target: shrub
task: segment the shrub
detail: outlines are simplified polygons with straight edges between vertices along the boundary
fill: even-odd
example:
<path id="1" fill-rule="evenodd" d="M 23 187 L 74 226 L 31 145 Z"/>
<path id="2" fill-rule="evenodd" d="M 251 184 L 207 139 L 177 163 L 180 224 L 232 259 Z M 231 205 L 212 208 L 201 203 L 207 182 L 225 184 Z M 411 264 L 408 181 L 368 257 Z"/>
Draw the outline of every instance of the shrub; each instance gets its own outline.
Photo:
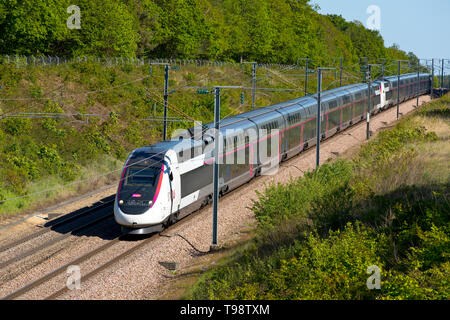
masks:
<path id="1" fill-rule="evenodd" d="M 60 156 L 55 146 L 48 146 L 42 145 L 38 153 L 38 157 L 41 159 L 41 163 L 48 173 L 53 174 L 59 172 L 59 170 L 63 164 L 63 161 Z"/>
<path id="2" fill-rule="evenodd" d="M 305 217 L 315 202 L 335 192 L 339 192 L 343 187 L 347 186 L 352 176 L 352 164 L 343 160 L 339 160 L 333 163 L 321 165 L 316 171 L 308 172 L 302 177 L 285 185 L 281 184 L 275 185 L 269 185 L 263 193 L 257 192 L 258 196 L 258 200 L 254 201 L 251 208 L 254 212 L 258 223 L 258 227 L 263 229 L 275 227 L 280 221 L 291 219 L 293 217 Z"/>
<path id="3" fill-rule="evenodd" d="M 4 120 L 3 121 L 3 130 L 7 133 L 14 136 L 18 136 L 26 134 L 28 134 L 32 127 L 32 123 L 31 123 L 30 119 L 24 118 L 8 118 Z"/>
<path id="4" fill-rule="evenodd" d="M 241 300 L 252 299 L 284 299 L 288 300 L 299 299 L 357 299 L 372 298 L 377 294 L 369 290 L 366 285 L 368 276 L 367 268 L 372 265 L 377 265 L 382 271 L 383 265 L 378 250 L 379 246 L 386 241 L 383 235 L 376 235 L 370 230 L 359 224 L 355 226 L 348 224 L 343 231 L 331 232 L 329 238 L 323 238 L 317 234 L 310 233 L 305 241 L 297 242 L 294 246 L 282 248 L 271 256 L 261 259 L 242 259 L 235 262 L 232 270 L 226 266 L 217 268 L 199 282 L 192 292 L 192 299 L 237 299 Z"/>
<path id="5" fill-rule="evenodd" d="M 61 128 L 60 130 L 57 126 L 58 122 L 54 119 L 46 119 L 41 122 L 42 128 L 46 130 L 50 135 L 53 138 L 57 139 L 57 141 L 61 141 L 65 139 L 67 135 L 65 129 Z"/>

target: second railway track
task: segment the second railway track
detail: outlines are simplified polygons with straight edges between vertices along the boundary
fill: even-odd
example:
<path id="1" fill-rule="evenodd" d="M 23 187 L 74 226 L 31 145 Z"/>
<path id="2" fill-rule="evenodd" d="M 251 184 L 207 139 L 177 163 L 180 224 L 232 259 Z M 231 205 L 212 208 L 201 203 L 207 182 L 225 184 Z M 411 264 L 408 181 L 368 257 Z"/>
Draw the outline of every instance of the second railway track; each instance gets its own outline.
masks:
<path id="1" fill-rule="evenodd" d="M 71 245 L 71 242 L 75 242 L 84 235 L 95 233 L 99 235 L 102 233 L 104 238 L 111 238 L 115 235 L 108 235 L 108 230 L 101 230 L 102 225 L 106 224 L 103 229 L 113 221 L 113 199 L 108 199 L 103 203 L 73 215 L 52 221 L 45 226 L 42 230 L 32 233 L 22 238 L 3 246 L 0 255 L 1 259 L 0 266 L 0 281 L 4 283 L 10 281 L 22 273 L 51 257 Z"/>
<path id="2" fill-rule="evenodd" d="M 129 256 L 141 248 L 160 237 L 165 236 L 163 233 L 171 232 L 172 228 L 180 226 L 180 224 L 185 223 L 197 216 L 202 211 L 198 211 L 182 219 L 175 224 L 170 226 L 162 232 L 146 236 L 139 241 L 124 241 L 127 237 L 133 240 L 141 238 L 140 236 L 130 236 L 123 234 L 90 251 L 67 263 L 40 277 L 20 288 L 9 293 L 0 299 L 2 300 L 21 299 L 37 288 L 53 281 L 64 274 L 70 266 L 77 266 L 87 262 L 97 256 L 99 256 L 110 249 L 114 249 L 118 244 L 123 243 L 125 248 L 117 249 L 113 258 L 107 259 L 106 262 L 102 262 L 95 266 L 90 268 L 90 272 L 83 276 L 80 280 L 83 283 L 119 261 Z M 54 285 L 58 288 L 54 290 L 49 294 L 37 297 L 32 296 L 33 299 L 55 299 L 67 292 L 69 290 L 65 282 L 66 278 L 62 277 L 61 281 Z"/>
<path id="3" fill-rule="evenodd" d="M 0 246 L 0 253 L 1 253 L 40 236 L 62 226 L 93 213 L 94 212 L 104 208 L 110 207 L 112 208 L 114 202 L 114 198 L 108 197 L 102 204 L 92 207 L 91 207 L 76 214 L 62 217 L 48 222 L 45 224 L 41 230 L 34 232 L 28 235 L 11 242 L 4 245 Z"/>

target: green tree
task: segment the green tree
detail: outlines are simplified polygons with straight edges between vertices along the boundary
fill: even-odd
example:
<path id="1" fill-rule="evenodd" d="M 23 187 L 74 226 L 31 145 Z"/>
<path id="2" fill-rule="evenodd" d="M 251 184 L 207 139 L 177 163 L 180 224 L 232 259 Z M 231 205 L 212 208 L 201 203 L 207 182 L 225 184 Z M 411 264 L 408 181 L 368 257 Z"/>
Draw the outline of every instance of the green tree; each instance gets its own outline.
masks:
<path id="1" fill-rule="evenodd" d="M 127 6 L 120 2 L 112 0 L 79 0 L 76 4 L 80 7 L 81 19 L 81 29 L 69 29 L 66 23 L 70 15 L 66 10 L 71 4 L 69 0 L 25 0 L 21 1 L 15 0 L 0 3 L 0 32 L 2 36 L 0 40 L 0 53 L 7 54 L 15 53 L 29 55 L 45 54 L 52 55 L 90 54 L 102 56 L 109 55 L 117 55 L 134 56 L 137 48 L 138 35 L 134 27 L 135 18 L 128 10 Z"/>
<path id="2" fill-rule="evenodd" d="M 75 30 L 71 30 L 69 40 L 77 44 L 72 51 L 75 54 L 89 54 L 103 56 L 114 56 L 120 55 L 133 57 L 136 53 L 139 37 L 136 29 L 135 16 L 131 13 L 126 5 L 118 1 L 112 0 L 80 0 L 78 5 L 81 11 L 81 29 Z"/>
<path id="3" fill-rule="evenodd" d="M 157 4 L 162 13 L 158 22 L 161 26 L 154 35 L 158 40 L 158 45 L 152 50 L 151 55 L 155 56 L 166 57 L 195 58 L 205 53 L 209 29 L 197 1 L 191 0 L 154 0 L 155 4 Z"/>
<path id="4" fill-rule="evenodd" d="M 67 14 L 66 9 L 69 5 L 69 0 L 49 0 L 45 1 L 37 0 L 9 0 L 0 2 L 0 53 L 5 54 L 10 54 L 12 53 L 29 55 L 34 54 L 51 54 L 60 51 L 58 44 L 68 36 L 68 29 L 66 25 Z"/>

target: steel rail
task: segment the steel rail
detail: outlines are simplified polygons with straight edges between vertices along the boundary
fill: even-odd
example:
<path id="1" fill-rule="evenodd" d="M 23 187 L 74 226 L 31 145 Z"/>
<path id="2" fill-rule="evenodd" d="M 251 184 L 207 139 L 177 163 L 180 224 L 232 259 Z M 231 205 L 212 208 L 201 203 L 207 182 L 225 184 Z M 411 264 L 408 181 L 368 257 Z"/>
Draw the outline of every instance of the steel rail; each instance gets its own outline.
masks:
<path id="1" fill-rule="evenodd" d="M 156 234 L 142 241 L 137 245 L 129 249 L 105 263 L 99 267 L 95 269 L 88 274 L 80 278 L 80 282 L 84 282 L 93 277 L 114 264 L 123 259 L 127 257 L 147 244 L 155 240 L 159 236 Z M 43 300 L 53 300 L 67 292 L 70 289 L 66 286 L 49 296 Z"/>
<path id="2" fill-rule="evenodd" d="M 107 249 L 120 241 L 120 238 L 128 234 L 122 234 L 109 242 L 87 253 L 40 278 L 12 293 L 0 299 L 3 300 L 10 300 L 20 296 L 28 292 L 63 272 L 65 272 L 68 267 L 72 265 L 77 265 L 85 261 L 95 255 Z M 144 240 L 136 246 L 129 249 L 118 256 L 112 259 L 82 278 L 82 280 L 86 280 L 99 273 L 108 267 L 114 264 L 120 260 L 128 256 L 139 248 L 155 240 L 160 237 L 167 237 L 166 233 L 170 231 L 174 228 L 180 226 L 180 223 L 186 223 L 194 218 L 202 212 L 200 209 L 182 218 L 162 231 L 161 233 L 157 233 Z M 66 291 L 62 289 L 57 292 L 62 292 L 57 295 L 55 293 L 45 299 L 59 296 Z"/>
<path id="3" fill-rule="evenodd" d="M 106 207 L 112 204 L 115 200 L 110 200 L 95 207 L 89 208 L 84 211 L 72 216 L 65 218 L 59 217 L 47 222 L 43 227 L 44 228 L 40 230 L 10 243 L 4 245 L 0 247 L 0 253 L 1 253 L 14 247 L 29 241 L 37 237 L 49 232 L 54 228 L 59 227 L 72 221 L 87 215 L 91 213 Z M 56 224 L 49 225 L 49 223 L 54 222 L 55 220 Z"/>
<path id="4" fill-rule="evenodd" d="M 4 300 L 11 300 L 28 292 L 45 282 L 63 272 L 71 265 L 76 265 L 105 250 L 112 246 L 118 242 L 120 237 L 117 237 L 109 242 L 83 255 L 67 264 L 62 266 L 29 284 L 14 292 L 1 299 Z"/>
<path id="5" fill-rule="evenodd" d="M 14 257 L 0 263 L 0 269 L 3 269 L 8 266 L 23 259 L 32 255 L 65 239 L 69 237 L 75 233 L 87 228 L 109 218 L 113 217 L 113 213 L 108 213 L 103 215 L 64 234 L 58 236 L 43 243 L 38 246 L 28 250 Z M 107 208 L 108 206 L 105 207 L 97 210 L 101 210 Z"/>

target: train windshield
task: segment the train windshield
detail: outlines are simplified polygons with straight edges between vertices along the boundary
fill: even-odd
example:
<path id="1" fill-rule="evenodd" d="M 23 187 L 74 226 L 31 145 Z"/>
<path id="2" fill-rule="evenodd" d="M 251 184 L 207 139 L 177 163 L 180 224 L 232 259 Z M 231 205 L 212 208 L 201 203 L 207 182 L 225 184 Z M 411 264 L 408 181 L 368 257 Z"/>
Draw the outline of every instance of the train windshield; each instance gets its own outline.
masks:
<path id="1" fill-rule="evenodd" d="M 123 178 L 118 190 L 118 194 L 117 198 L 119 207 L 122 211 L 128 214 L 141 214 L 150 208 L 156 199 L 161 185 L 163 172 L 163 158 L 156 155 L 145 153 L 139 153 L 132 156 L 123 172 Z"/>
<path id="2" fill-rule="evenodd" d="M 145 190 L 149 197 L 153 189 L 157 187 L 163 164 L 163 159 L 155 155 L 147 154 L 139 154 L 132 157 L 128 163 L 123 175 L 122 185 L 120 190 L 127 191 L 133 190 L 135 191 L 139 189 Z"/>
<path id="3" fill-rule="evenodd" d="M 126 186 L 154 186 L 156 178 L 160 172 L 160 168 L 138 166 L 128 167 L 126 175 L 126 180 L 124 184 Z"/>

